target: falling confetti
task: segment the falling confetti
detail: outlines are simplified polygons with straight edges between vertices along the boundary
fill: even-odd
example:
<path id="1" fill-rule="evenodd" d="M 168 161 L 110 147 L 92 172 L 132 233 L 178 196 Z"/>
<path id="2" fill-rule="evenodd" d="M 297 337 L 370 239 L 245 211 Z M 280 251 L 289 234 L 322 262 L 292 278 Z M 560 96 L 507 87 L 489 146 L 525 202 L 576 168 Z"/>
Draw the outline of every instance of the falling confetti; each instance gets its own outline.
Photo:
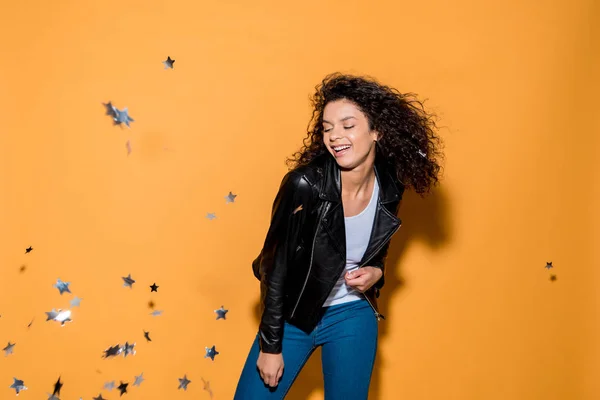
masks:
<path id="1" fill-rule="evenodd" d="M 152 341 L 149 335 L 150 333 L 151 332 L 144 331 L 144 336 L 147 341 L 148 342 Z"/>
<path id="2" fill-rule="evenodd" d="M 113 390 L 116 384 L 115 381 L 110 381 L 105 383 L 103 388 L 106 390 L 111 391 Z"/>
<path id="3" fill-rule="evenodd" d="M 185 392 L 187 389 L 187 385 L 192 382 L 189 380 L 188 380 L 186 375 L 185 374 L 183 378 L 178 378 L 179 382 L 178 390 L 179 389 L 183 389 Z"/>
<path id="4" fill-rule="evenodd" d="M 131 274 L 130 274 L 126 277 L 122 277 L 122 278 L 124 282 L 124 287 L 130 286 L 128 287 L 132 288 L 133 283 L 136 281 L 131 278 Z"/>
<path id="5" fill-rule="evenodd" d="M 25 272 L 26 268 L 27 268 L 26 265 L 21 265 L 19 270 L 21 274 L 22 273 Z"/>
<path id="6" fill-rule="evenodd" d="M 105 106 L 106 110 L 106 114 L 104 115 L 107 115 L 114 119 L 117 116 L 115 107 L 114 107 L 110 101 L 107 103 L 101 103 Z"/>
<path id="7" fill-rule="evenodd" d="M 46 322 L 47 321 L 54 320 L 60 322 L 62 327 L 63 325 L 64 327 L 65 322 L 72 322 L 71 317 L 70 319 L 71 314 L 71 310 L 65 310 L 57 309 L 59 310 L 52 309 L 52 311 L 48 312 L 46 312 L 47 316 Z"/>
<path id="8" fill-rule="evenodd" d="M 117 387 L 120 392 L 120 396 L 121 396 L 125 393 L 127 393 L 127 389 L 128 383 L 124 383 L 121 381 L 119 386 Z"/>
<path id="9" fill-rule="evenodd" d="M 299 206 L 293 211 L 293 215 L 295 215 L 295 214 L 303 209 L 303 206 L 301 205 Z"/>
<path id="10" fill-rule="evenodd" d="M 63 385 L 63 384 L 60 380 L 60 375 L 57 381 L 54 385 L 54 389 L 52 395 L 60 395 L 60 391 Z"/>
<path id="11" fill-rule="evenodd" d="M 16 378 L 17 377 L 13 377 L 13 383 L 9 388 L 15 390 L 17 395 L 21 392 L 19 391 L 27 390 L 27 388 L 24 384 L 24 381 Z"/>
<path id="12" fill-rule="evenodd" d="M 127 155 L 131 155 L 130 154 L 132 150 L 130 140 L 127 140 L 126 145 Z"/>
<path id="13" fill-rule="evenodd" d="M 108 399 L 104 399 L 100 393 L 98 396 L 93 398 L 92 400 L 106 400 Z"/>
<path id="14" fill-rule="evenodd" d="M 225 195 L 226 203 L 232 203 L 234 202 L 237 195 L 235 195 L 231 192 L 229 192 L 229 193 L 226 197 Z"/>
<path id="15" fill-rule="evenodd" d="M 77 306 L 78 308 L 80 305 L 81 300 L 83 299 L 76 296 L 74 298 L 70 300 L 70 305 L 72 308 Z"/>
<path id="16" fill-rule="evenodd" d="M 213 360 L 214 362 L 214 357 L 219 354 L 221 354 L 217 351 L 216 350 L 214 345 L 211 347 L 205 347 L 205 349 L 206 353 L 204 358 L 210 357 L 212 361 Z"/>
<path id="17" fill-rule="evenodd" d="M 131 344 L 130 344 L 127 342 L 126 342 L 122 349 L 122 352 L 125 358 L 128 354 L 130 354 L 135 355 L 136 351 L 134 349 L 135 343 Z"/>
<path id="18" fill-rule="evenodd" d="M 216 218 L 216 214 L 214 213 L 207 213 L 206 219 L 207 217 L 210 220 L 212 220 Z"/>
<path id="19" fill-rule="evenodd" d="M 210 387 L 210 383 L 209 381 L 205 381 L 204 378 L 201 378 L 201 379 L 203 383 L 203 390 L 207 391 L 209 394 L 211 399 L 213 397 L 213 393 L 211 388 Z"/>
<path id="20" fill-rule="evenodd" d="M 62 295 L 65 292 L 71 293 L 69 287 L 70 282 L 64 282 L 60 280 L 62 279 L 57 279 L 57 283 L 52 286 L 58 289 L 60 294 Z"/>
<path id="21" fill-rule="evenodd" d="M 155 310 L 150 314 L 153 316 L 159 316 L 164 312 L 161 310 Z"/>
<path id="22" fill-rule="evenodd" d="M 60 398 L 53 394 L 47 393 L 48 397 L 47 400 L 60 400 Z"/>
<path id="23" fill-rule="evenodd" d="M 155 304 L 151 299 L 148 303 L 148 307 L 151 309 L 153 309 L 155 306 Z"/>
<path id="24" fill-rule="evenodd" d="M 555 281 L 557 280 L 557 276 L 555 274 L 551 274 L 553 275 L 550 275 L 550 281 L 554 282 Z"/>
<path id="25" fill-rule="evenodd" d="M 13 354 L 13 350 L 16 343 L 12 343 L 11 345 L 10 341 L 9 341 L 6 347 L 3 348 L 4 353 L 5 351 L 5 356 L 8 356 L 9 354 Z"/>
<path id="26" fill-rule="evenodd" d="M 122 110 L 117 109 L 119 108 L 114 107 L 115 112 L 116 114 L 114 117 L 115 125 L 120 125 L 124 123 L 127 127 L 130 127 L 130 122 L 135 122 L 128 114 L 128 108 L 126 107 Z"/>
<path id="27" fill-rule="evenodd" d="M 169 69 L 169 68 L 173 69 L 173 65 L 175 61 L 176 60 L 171 59 L 169 55 L 167 59 L 167 60 L 161 62 L 165 65 L 165 68 L 163 69 Z"/>
<path id="28" fill-rule="evenodd" d="M 34 319 L 32 319 L 29 323 L 27 327 L 28 328 L 30 328 L 32 324 Z"/>
<path id="29" fill-rule="evenodd" d="M 137 386 L 139 387 L 144 380 L 143 375 L 143 373 L 142 372 L 139 376 L 135 376 L 135 380 L 133 384 L 133 386 Z"/>
<path id="30" fill-rule="evenodd" d="M 122 349 L 120 345 L 119 344 L 110 347 L 104 351 L 103 359 L 104 358 L 106 358 L 118 356 L 122 351 Z M 114 388 L 114 382 L 112 382 L 113 386 Z"/>
<path id="31" fill-rule="evenodd" d="M 545 268 L 549 270 L 549 269 L 553 268 L 552 262 L 546 262 L 546 264 Z"/>
<path id="32" fill-rule="evenodd" d="M 157 290 L 159 286 L 157 286 L 154 282 L 153 285 L 150 286 L 151 290 L 151 292 L 157 292 Z"/>
<path id="33" fill-rule="evenodd" d="M 222 319 L 226 319 L 226 313 L 229 311 L 223 308 L 225 307 L 221 306 L 221 308 L 213 311 L 217 314 L 216 320 Z"/>
<path id="34" fill-rule="evenodd" d="M 29 253 L 34 249 L 30 246 L 27 248 L 26 249 L 25 254 Z"/>

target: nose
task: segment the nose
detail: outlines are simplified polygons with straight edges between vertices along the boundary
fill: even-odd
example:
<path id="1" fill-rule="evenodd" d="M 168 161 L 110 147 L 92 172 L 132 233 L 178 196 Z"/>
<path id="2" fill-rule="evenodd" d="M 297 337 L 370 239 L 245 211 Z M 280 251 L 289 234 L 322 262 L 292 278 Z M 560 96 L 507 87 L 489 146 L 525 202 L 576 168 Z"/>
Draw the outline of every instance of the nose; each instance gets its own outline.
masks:
<path id="1" fill-rule="evenodd" d="M 333 142 L 342 137 L 342 129 L 337 129 L 339 128 L 335 127 L 331 129 L 330 132 L 329 139 L 330 137 L 330 142 Z"/>

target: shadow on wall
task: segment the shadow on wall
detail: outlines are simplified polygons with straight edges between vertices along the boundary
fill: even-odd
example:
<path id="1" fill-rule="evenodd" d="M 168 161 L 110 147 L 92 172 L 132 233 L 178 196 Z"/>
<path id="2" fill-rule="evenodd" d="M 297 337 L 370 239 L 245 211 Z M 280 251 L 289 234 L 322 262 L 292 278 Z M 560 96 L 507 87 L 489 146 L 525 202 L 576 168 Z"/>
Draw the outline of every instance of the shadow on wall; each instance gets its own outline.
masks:
<path id="1" fill-rule="evenodd" d="M 391 242 L 386 263 L 386 282 L 378 300 L 379 308 L 382 314 L 386 315 L 388 320 L 393 313 L 389 306 L 389 301 L 406 284 L 401 275 L 402 255 L 412 241 L 423 241 L 434 251 L 449 242 L 451 229 L 448 216 L 449 205 L 447 196 L 437 188 L 424 198 L 412 192 L 406 191 L 398 215 L 402 222 L 402 226 Z M 298 376 L 286 398 L 290 400 L 306 400 L 315 392 L 323 392 L 323 380 L 321 364 L 321 352 L 319 347 L 312 355 Z M 372 377 L 369 399 L 381 399 L 381 369 L 386 367 L 383 355 L 378 348 L 378 352 Z M 387 339 L 388 329 L 387 319 L 379 322 L 379 344 L 383 343 Z M 257 298 L 254 308 L 254 314 L 257 326 L 260 319 L 260 304 Z M 399 356 L 395 354 L 385 354 L 387 358 Z"/>

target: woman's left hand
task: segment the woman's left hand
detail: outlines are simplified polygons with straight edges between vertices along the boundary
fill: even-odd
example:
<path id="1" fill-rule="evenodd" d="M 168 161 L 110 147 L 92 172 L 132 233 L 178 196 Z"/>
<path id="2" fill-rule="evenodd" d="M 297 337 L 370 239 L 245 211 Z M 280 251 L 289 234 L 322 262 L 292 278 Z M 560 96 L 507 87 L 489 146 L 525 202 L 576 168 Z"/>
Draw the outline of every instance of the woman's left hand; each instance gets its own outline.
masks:
<path id="1" fill-rule="evenodd" d="M 362 293 L 366 291 L 376 283 L 381 277 L 383 273 L 381 269 L 376 267 L 366 266 L 352 271 L 345 274 L 345 280 L 347 284 Z"/>

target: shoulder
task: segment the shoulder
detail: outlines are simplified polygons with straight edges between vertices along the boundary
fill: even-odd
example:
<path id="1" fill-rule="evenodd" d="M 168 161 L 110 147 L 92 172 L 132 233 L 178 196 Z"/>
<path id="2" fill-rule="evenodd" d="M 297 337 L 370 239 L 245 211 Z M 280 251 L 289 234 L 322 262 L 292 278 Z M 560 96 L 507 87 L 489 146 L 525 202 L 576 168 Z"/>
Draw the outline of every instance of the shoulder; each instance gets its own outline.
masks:
<path id="1" fill-rule="evenodd" d="M 283 190 L 289 193 L 292 192 L 297 196 L 305 198 L 313 197 L 318 195 L 320 185 L 323 175 L 323 168 L 326 161 L 327 163 L 326 154 L 317 157 L 307 164 L 295 168 L 287 172 L 282 179 L 280 190 Z"/>

